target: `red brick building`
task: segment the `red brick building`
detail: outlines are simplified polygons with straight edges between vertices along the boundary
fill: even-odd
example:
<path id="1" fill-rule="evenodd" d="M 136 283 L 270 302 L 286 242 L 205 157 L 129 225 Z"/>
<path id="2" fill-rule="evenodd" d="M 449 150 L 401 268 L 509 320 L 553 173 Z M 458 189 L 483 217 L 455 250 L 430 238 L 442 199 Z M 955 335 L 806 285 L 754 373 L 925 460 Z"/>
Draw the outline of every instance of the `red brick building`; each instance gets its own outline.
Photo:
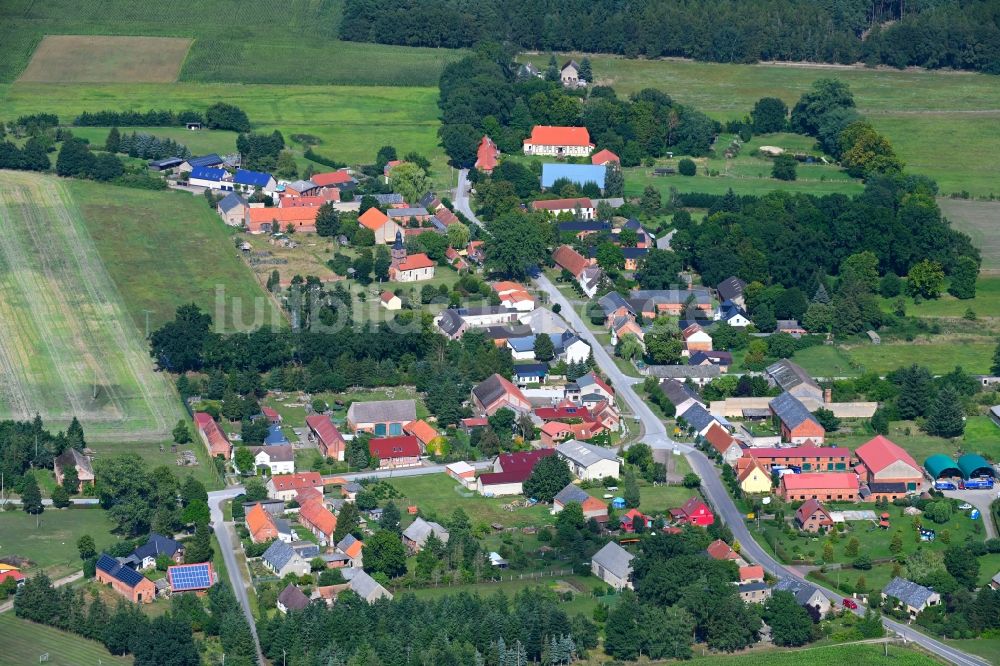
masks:
<path id="1" fill-rule="evenodd" d="M 779 488 L 779 494 L 789 501 L 816 499 L 823 501 L 857 501 L 859 497 L 859 483 L 857 475 L 853 472 L 836 472 L 832 473 L 816 473 L 786 474 L 781 477 Z"/>

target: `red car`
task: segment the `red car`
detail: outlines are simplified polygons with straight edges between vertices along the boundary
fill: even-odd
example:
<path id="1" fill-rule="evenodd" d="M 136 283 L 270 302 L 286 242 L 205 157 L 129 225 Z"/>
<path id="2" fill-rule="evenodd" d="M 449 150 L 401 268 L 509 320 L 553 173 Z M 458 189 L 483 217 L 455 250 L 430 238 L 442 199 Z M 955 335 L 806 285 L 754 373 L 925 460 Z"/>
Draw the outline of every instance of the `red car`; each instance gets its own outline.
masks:
<path id="1" fill-rule="evenodd" d="M 843 598 L 842 603 L 844 607 L 849 609 L 854 610 L 858 609 L 858 604 L 853 599 L 849 598 Z"/>

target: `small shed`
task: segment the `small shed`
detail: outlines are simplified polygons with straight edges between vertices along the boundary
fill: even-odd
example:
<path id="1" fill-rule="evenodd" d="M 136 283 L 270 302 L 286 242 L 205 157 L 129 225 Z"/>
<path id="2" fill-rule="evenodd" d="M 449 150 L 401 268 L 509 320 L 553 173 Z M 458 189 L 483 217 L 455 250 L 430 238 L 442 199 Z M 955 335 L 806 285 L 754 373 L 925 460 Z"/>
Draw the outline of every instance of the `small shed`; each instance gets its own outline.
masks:
<path id="1" fill-rule="evenodd" d="M 868 330 L 866 333 L 872 343 L 877 345 L 881 342 L 879 334 L 872 330 Z"/>

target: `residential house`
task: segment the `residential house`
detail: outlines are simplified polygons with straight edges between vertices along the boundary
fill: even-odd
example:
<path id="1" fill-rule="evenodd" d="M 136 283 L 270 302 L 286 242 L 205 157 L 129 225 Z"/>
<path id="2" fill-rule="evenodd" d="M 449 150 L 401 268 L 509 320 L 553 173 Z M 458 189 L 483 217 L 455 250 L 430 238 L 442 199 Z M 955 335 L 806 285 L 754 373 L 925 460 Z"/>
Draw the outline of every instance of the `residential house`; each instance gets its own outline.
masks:
<path id="1" fill-rule="evenodd" d="M 611 386 L 592 371 L 565 385 L 565 398 L 573 403 L 591 406 L 606 400 L 613 404 L 615 393 Z"/>
<path id="2" fill-rule="evenodd" d="M 435 274 L 435 262 L 430 259 L 425 253 L 418 253 L 404 257 L 397 265 L 390 268 L 390 279 L 399 282 L 413 282 L 433 279 Z"/>
<path id="3" fill-rule="evenodd" d="M 739 567 L 739 582 L 741 583 L 764 582 L 765 571 L 761 565 L 747 565 Z"/>
<path id="4" fill-rule="evenodd" d="M 905 484 L 905 492 L 919 492 L 923 484 L 923 471 L 920 465 L 902 448 L 884 436 L 879 435 L 856 449 L 854 453 L 860 463 L 862 480 L 870 485 L 888 483 Z"/>
<path id="5" fill-rule="evenodd" d="M 696 352 L 708 352 L 712 351 L 712 338 L 699 324 L 693 323 L 688 326 L 682 331 L 681 335 L 684 342 L 684 348 L 683 355 L 688 356 Z"/>
<path id="6" fill-rule="evenodd" d="M 532 129 L 531 136 L 523 141 L 523 151 L 525 155 L 555 156 L 560 157 L 573 156 L 586 157 L 591 155 L 595 146 L 590 140 L 589 132 L 586 127 L 565 127 L 536 125 Z"/>
<path id="7" fill-rule="evenodd" d="M 145 570 L 155 566 L 158 557 L 165 556 L 175 563 L 183 562 L 184 545 L 173 539 L 154 532 L 149 535 L 145 544 L 137 548 L 128 556 L 119 560 L 123 564 L 138 570 Z"/>
<path id="8" fill-rule="evenodd" d="M 764 604 L 771 595 L 771 587 L 761 580 L 756 582 L 742 583 L 737 585 L 738 594 L 743 602 L 748 603 Z"/>
<path id="9" fill-rule="evenodd" d="M 761 463 L 769 473 L 777 466 L 790 467 L 797 467 L 804 471 L 845 471 L 851 468 L 851 451 L 845 447 L 820 447 L 810 442 L 799 446 L 782 448 L 753 448 L 748 453 Z"/>
<path id="10" fill-rule="evenodd" d="M 389 311 L 399 311 L 402 307 L 402 300 L 396 295 L 389 291 L 383 291 L 380 296 L 380 306 Z"/>
<path id="11" fill-rule="evenodd" d="M 517 282 L 509 281 L 494 282 L 491 286 L 493 290 L 499 297 L 502 305 L 506 308 L 520 312 L 531 313 L 535 308 L 536 302 L 534 297 L 530 295 L 525 286 Z"/>
<path id="12" fill-rule="evenodd" d="M 464 460 L 447 464 L 445 468 L 445 473 L 460 483 L 465 487 L 470 489 L 476 486 L 475 472 L 475 468 Z"/>
<path id="13" fill-rule="evenodd" d="M 645 367 L 644 374 L 662 379 L 673 379 L 683 383 L 689 380 L 699 387 L 704 386 L 717 377 L 721 376 L 721 371 L 718 365 L 654 365 Z"/>
<path id="14" fill-rule="evenodd" d="M 390 469 L 416 466 L 420 464 L 421 447 L 418 439 L 413 436 L 393 436 L 395 437 L 374 438 L 369 441 L 369 450 L 371 454 L 379 459 L 379 469 Z"/>
<path id="15" fill-rule="evenodd" d="M 346 442 L 340 432 L 327 415 L 323 414 L 312 414 L 307 416 L 305 421 L 307 427 L 309 440 L 316 443 L 321 454 L 327 458 L 332 458 L 338 461 L 343 461 L 345 456 Z"/>
<path id="16" fill-rule="evenodd" d="M 529 62 L 520 65 L 517 75 L 519 79 L 544 78 L 544 74 L 535 66 Z"/>
<path id="17" fill-rule="evenodd" d="M 494 374 L 472 389 L 472 403 L 477 414 L 491 416 L 503 407 L 518 413 L 527 413 L 531 411 L 531 404 L 518 387 L 498 374 Z"/>
<path id="18" fill-rule="evenodd" d="M 411 221 L 415 221 L 419 223 L 428 222 L 433 217 L 429 211 L 424 207 L 402 206 L 398 207 L 394 206 L 387 209 L 386 213 L 390 219 L 396 222 L 402 227 L 408 227 Z M 406 233 L 421 233 L 422 231 L 416 230 L 411 227 Z M 423 231 L 427 228 L 421 227 Z"/>
<path id="19" fill-rule="evenodd" d="M 612 291 L 598 299 L 598 304 L 604 316 L 604 320 L 605 326 L 610 327 L 613 321 L 620 317 L 635 318 L 635 312 L 630 303 L 623 298 L 618 292 Z"/>
<path id="20" fill-rule="evenodd" d="M 465 250 L 466 256 L 471 262 L 481 265 L 484 259 L 483 249 L 484 241 L 480 240 L 473 240 L 475 241 L 470 241 Z"/>
<path id="21" fill-rule="evenodd" d="M 698 287 L 689 289 L 635 290 L 631 293 L 629 300 L 634 312 L 641 313 L 644 319 L 652 320 L 661 315 L 680 316 L 689 319 L 708 318 L 712 311 L 711 293 L 706 289 Z"/>
<path id="22" fill-rule="evenodd" d="M 621 422 L 621 416 L 613 402 L 605 400 L 591 405 L 591 413 L 593 414 L 594 422 L 601 425 L 605 428 L 611 430 L 619 430 Z"/>
<path id="23" fill-rule="evenodd" d="M 795 598 L 799 605 L 811 610 L 820 617 L 825 616 L 832 608 L 830 600 L 815 586 L 800 580 L 789 578 L 781 578 L 772 589 L 772 593 L 780 591 L 790 592 Z"/>
<path id="24" fill-rule="evenodd" d="M 190 173 L 188 180 L 189 186 L 201 187 L 213 190 L 232 191 L 233 187 L 230 174 L 226 170 L 221 168 L 201 167 L 195 167 Z"/>
<path id="25" fill-rule="evenodd" d="M 626 533 L 635 533 L 642 525 L 642 529 L 650 529 L 654 523 L 652 517 L 644 515 L 637 509 L 633 508 L 628 511 L 619 518 L 619 529 Z"/>
<path id="26" fill-rule="evenodd" d="M 254 456 L 254 468 L 267 467 L 272 475 L 294 474 L 294 453 L 291 443 L 270 446 L 254 446 L 248 447 Z"/>
<path id="27" fill-rule="evenodd" d="M 493 140 L 484 134 L 477 149 L 477 158 L 474 166 L 476 170 L 486 174 L 491 174 L 493 170 L 497 165 L 500 151 Z"/>
<path id="28" fill-rule="evenodd" d="M 556 453 L 554 449 L 537 449 L 529 451 L 500 454 L 493 462 L 493 472 L 480 475 L 477 479 L 477 489 L 480 494 L 490 497 L 523 494 L 523 482 L 529 478 L 534 467 L 540 459 Z"/>
<path id="29" fill-rule="evenodd" d="M 320 188 L 320 185 L 311 180 L 298 180 L 284 185 L 284 193 L 292 197 L 311 196 L 315 196 Z"/>
<path id="30" fill-rule="evenodd" d="M 603 424 L 591 421 L 579 423 L 566 423 L 558 421 L 551 421 L 541 426 L 541 445 L 546 448 L 554 448 L 561 442 L 571 439 L 586 441 L 591 439 L 605 430 L 606 428 Z"/>
<path id="31" fill-rule="evenodd" d="M 769 493 L 772 488 L 772 482 L 771 477 L 766 468 L 751 454 L 749 454 L 737 461 L 737 480 L 740 487 L 743 492 L 749 494 L 758 494 Z"/>
<path id="32" fill-rule="evenodd" d="M 735 276 L 731 276 L 724 280 L 717 285 L 717 289 L 718 297 L 720 302 L 730 301 L 740 308 L 746 308 L 744 293 L 746 286 L 746 282 Z"/>
<path id="33" fill-rule="evenodd" d="M 447 263 L 458 271 L 464 271 L 469 269 L 469 265 L 466 261 L 456 249 L 448 247 L 445 252 L 445 258 Z"/>
<path id="34" fill-rule="evenodd" d="M 721 303 L 718 315 L 718 320 L 723 322 L 734 328 L 745 328 L 749 326 L 753 323 L 744 309 L 731 301 L 725 301 Z"/>
<path id="35" fill-rule="evenodd" d="M 713 423 L 703 437 L 721 457 L 726 464 L 735 467 L 736 461 L 740 459 L 744 454 L 744 450 L 739 443 L 727 430 L 717 423 Z"/>
<path id="36" fill-rule="evenodd" d="M 95 577 L 100 583 L 111 586 L 114 591 L 134 603 L 151 603 L 155 600 L 156 590 L 154 583 L 137 571 L 122 564 L 106 553 L 101 553 L 97 560 L 95 570 Z"/>
<path id="37" fill-rule="evenodd" d="M 731 352 L 721 351 L 698 351 L 691 354 L 688 361 L 688 365 L 692 365 L 717 366 L 721 372 L 726 373 L 732 364 L 733 358 Z"/>
<path id="38" fill-rule="evenodd" d="M 519 315 L 518 310 L 512 310 L 502 306 L 489 306 L 474 308 L 447 308 L 434 318 L 434 324 L 450 339 L 459 339 L 468 328 L 486 328 L 516 323 Z"/>
<path id="39" fill-rule="evenodd" d="M 557 445 L 555 449 L 559 456 L 567 462 L 572 473 L 578 478 L 585 481 L 599 480 L 608 477 L 617 478 L 620 474 L 620 462 L 615 452 L 608 448 L 572 439 Z"/>
<path id="40" fill-rule="evenodd" d="M 520 387 L 531 385 L 538 385 L 544 382 L 549 370 L 548 364 L 544 363 L 528 363 L 524 364 L 519 364 L 514 366 L 513 377 L 514 382 Z"/>
<path id="41" fill-rule="evenodd" d="M 354 432 L 368 432 L 378 437 L 389 436 L 397 436 L 402 434 L 404 425 L 416 419 L 416 405 L 413 399 L 387 400 L 364 402 L 352 402 L 345 417 L 349 429 Z"/>
<path id="42" fill-rule="evenodd" d="M 620 157 L 608 149 L 603 149 L 593 154 L 591 157 L 592 164 L 597 165 L 607 166 L 611 165 L 620 166 Z"/>
<path id="43" fill-rule="evenodd" d="M 582 197 L 584 198 L 570 198 L 543 200 L 535 201 L 531 203 L 532 210 L 538 211 L 543 210 L 548 212 L 553 216 L 557 216 L 562 213 L 572 213 L 577 219 L 586 220 L 595 220 L 596 207 L 590 198 Z"/>
<path id="44" fill-rule="evenodd" d="M 833 526 L 833 521 L 829 511 L 818 499 L 808 499 L 795 511 L 795 519 L 799 529 L 807 532 L 816 533 L 829 528 Z"/>
<path id="45" fill-rule="evenodd" d="M 674 520 L 696 526 L 706 527 L 714 523 L 714 514 L 705 502 L 696 496 L 688 499 L 681 507 L 669 510 L 669 513 Z"/>
<path id="46" fill-rule="evenodd" d="M 90 458 L 75 448 L 69 447 L 54 459 L 54 472 L 57 484 L 62 486 L 65 474 L 65 470 L 72 466 L 75 470 L 78 478 L 77 491 L 82 490 L 84 484 L 94 484 L 95 477 Z"/>
<path id="47" fill-rule="evenodd" d="M 631 580 L 632 568 L 631 562 L 635 557 L 615 542 L 609 542 L 592 556 L 592 574 L 617 590 L 632 589 L 633 585 Z"/>
<path id="48" fill-rule="evenodd" d="M 377 208 L 373 207 L 367 210 L 358 217 L 358 221 L 359 225 L 372 231 L 375 235 L 375 240 L 376 244 L 389 244 L 394 242 L 398 233 L 402 231 L 401 227 L 387 215 Z"/>
<path id="49" fill-rule="evenodd" d="M 699 404 L 694 404 L 681 414 L 676 416 L 683 419 L 689 429 L 698 436 L 704 436 L 713 425 L 719 424 L 719 420 Z"/>
<path id="50" fill-rule="evenodd" d="M 354 189 L 357 185 L 357 181 L 347 169 L 336 170 L 336 171 L 313 174 L 309 179 L 320 188 L 335 188 L 341 190 L 345 190 Z"/>
<path id="51" fill-rule="evenodd" d="M 221 457 L 228 461 L 231 457 L 232 445 L 220 427 L 208 413 L 202 412 L 195 412 L 194 417 L 195 425 L 202 440 L 206 446 L 212 458 Z"/>
<path id="52" fill-rule="evenodd" d="M 193 592 L 200 597 L 218 581 L 211 562 L 206 561 L 198 563 L 178 564 L 167 567 L 165 581 L 169 588 L 171 595 L 183 592 Z M 160 588 L 161 581 L 157 581 L 157 588 Z"/>
<path id="53" fill-rule="evenodd" d="M 223 158 L 215 153 L 196 157 L 190 157 L 178 166 L 178 172 L 193 172 L 195 168 L 202 167 L 220 167 L 224 162 Z"/>
<path id="54" fill-rule="evenodd" d="M 625 262 L 623 267 L 627 271 L 634 271 L 638 270 L 640 261 L 645 258 L 649 251 L 649 248 L 639 247 L 623 247 L 622 251 Z"/>
<path id="55" fill-rule="evenodd" d="M 402 539 L 410 554 L 415 554 L 422 550 L 431 534 L 434 534 L 444 545 L 448 542 L 450 534 L 443 526 L 436 522 L 428 521 L 423 518 L 418 516 L 402 533 Z"/>
<path id="56" fill-rule="evenodd" d="M 820 403 L 824 403 L 824 391 L 803 368 L 787 359 L 783 359 L 766 368 L 765 372 L 770 385 L 779 387 L 784 392 L 789 393 L 799 400 L 810 399 Z"/>
<path id="57" fill-rule="evenodd" d="M 919 613 L 928 607 L 938 605 L 941 601 L 940 594 L 929 588 L 897 576 L 887 584 L 880 594 L 883 600 L 890 598 L 898 599 L 900 606 L 906 610 L 911 618 L 915 618 Z"/>
<path id="58" fill-rule="evenodd" d="M 299 233 L 315 233 L 316 229 L 315 223 L 319 208 L 315 206 L 297 207 L 264 207 L 258 204 L 250 204 L 246 211 L 247 215 L 245 222 L 247 232 L 253 234 L 272 233 L 289 229 Z"/>
<path id="59" fill-rule="evenodd" d="M 342 572 L 345 578 L 348 582 L 348 587 L 360 597 L 370 604 L 380 599 L 386 599 L 391 600 L 394 596 L 370 576 L 360 567 L 347 568 Z"/>
<path id="60" fill-rule="evenodd" d="M 324 484 L 322 477 L 318 472 L 307 472 L 272 476 L 267 482 L 266 486 L 269 498 L 280 499 L 287 502 L 294 498 L 300 490 L 309 489 L 316 489 L 322 492 Z"/>
<path id="61" fill-rule="evenodd" d="M 621 316 L 612 320 L 610 328 L 611 336 L 611 342 L 615 345 L 627 335 L 632 335 L 636 337 L 644 351 L 645 347 L 645 333 L 633 318 L 628 316 Z"/>
<path id="62" fill-rule="evenodd" d="M 321 546 L 331 545 L 333 541 L 333 534 L 336 529 L 337 518 L 324 504 L 322 499 L 311 499 L 301 505 L 298 516 L 300 523 L 318 538 Z"/>
<path id="63" fill-rule="evenodd" d="M 560 80 L 563 86 L 569 88 L 574 88 L 587 85 L 587 81 L 580 78 L 580 66 L 576 61 L 572 59 L 563 64 L 560 70 Z"/>
<path id="64" fill-rule="evenodd" d="M 226 225 L 234 227 L 239 227 L 243 225 L 246 217 L 246 212 L 248 209 L 248 205 L 245 199 L 235 192 L 231 192 L 219 201 L 216 207 L 218 213 L 222 218 Z"/>
<path id="65" fill-rule="evenodd" d="M 610 222 L 597 220 L 577 220 L 558 222 L 557 229 L 560 235 L 565 234 L 573 234 L 577 239 L 582 240 L 591 235 L 608 233 L 611 229 Z M 591 248 L 591 255 L 596 255 L 596 248 Z"/>
<path id="66" fill-rule="evenodd" d="M 697 404 L 704 408 L 706 404 L 696 392 L 683 383 L 674 379 L 666 379 L 660 382 L 660 387 L 665 397 L 675 407 L 675 414 L 682 414 L 690 407 Z"/>
<path id="67" fill-rule="evenodd" d="M 593 183 L 603 192 L 605 185 L 607 167 L 601 165 L 585 164 L 545 163 L 542 165 L 541 186 L 543 191 L 551 187 L 558 181 L 569 181 L 580 187 Z"/>
<path id="68" fill-rule="evenodd" d="M 815 499 L 826 501 L 838 501 L 842 502 L 857 501 L 859 497 L 859 486 L 857 474 L 853 472 L 840 472 L 822 473 L 809 472 L 798 474 L 785 474 L 781 476 L 778 493 L 788 501 Z"/>
<path id="69" fill-rule="evenodd" d="M 783 441 L 800 444 L 810 440 L 815 443 L 822 444 L 825 438 L 825 430 L 822 426 L 799 399 L 789 392 L 784 392 L 770 402 L 769 407 L 779 425 Z"/>
<path id="70" fill-rule="evenodd" d="M 608 522 L 608 509 L 605 503 L 589 494 L 577 485 L 570 483 L 565 487 L 554 497 L 552 513 L 557 515 L 570 503 L 580 504 L 585 520 L 594 519 L 601 523 Z"/>
<path id="71" fill-rule="evenodd" d="M 797 320 L 777 320 L 775 333 L 786 333 L 795 337 L 800 337 L 808 332 L 801 326 Z"/>
<path id="72" fill-rule="evenodd" d="M 260 543 L 272 539 L 276 539 L 280 536 L 275 521 L 275 517 L 260 504 L 255 504 L 245 514 L 244 521 L 250 534 L 251 540 L 255 543 Z"/>
<path id="73" fill-rule="evenodd" d="M 358 567 L 363 567 L 363 551 L 364 543 L 349 533 L 336 546 L 336 551 L 344 555 L 347 559 L 347 566 Z"/>
<path id="74" fill-rule="evenodd" d="M 310 562 L 303 558 L 290 544 L 277 540 L 262 554 L 261 561 L 266 568 L 280 578 L 292 573 L 301 576 L 308 574 L 311 570 Z"/>
<path id="75" fill-rule="evenodd" d="M 290 582 L 279 594 L 275 605 L 280 613 L 285 614 L 290 610 L 301 610 L 306 608 L 309 604 L 310 600 L 298 587 Z"/>
<path id="76" fill-rule="evenodd" d="M 440 435 L 434 427 L 422 419 L 419 419 L 404 425 L 404 432 L 417 438 L 422 448 L 426 450 L 431 446 L 434 441 L 440 438 Z"/>

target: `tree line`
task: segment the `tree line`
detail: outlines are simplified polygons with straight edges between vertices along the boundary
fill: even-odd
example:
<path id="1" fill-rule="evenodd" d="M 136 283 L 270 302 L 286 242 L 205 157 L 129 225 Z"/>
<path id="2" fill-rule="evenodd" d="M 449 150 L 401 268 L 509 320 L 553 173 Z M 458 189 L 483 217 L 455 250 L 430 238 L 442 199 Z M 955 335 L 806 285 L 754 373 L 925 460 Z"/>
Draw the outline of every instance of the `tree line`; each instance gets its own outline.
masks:
<path id="1" fill-rule="evenodd" d="M 72 124 L 76 126 L 119 127 L 139 127 L 184 126 L 189 123 L 200 123 L 210 129 L 230 130 L 240 132 L 250 131 L 250 122 L 245 112 L 237 106 L 222 102 L 217 102 L 206 109 L 203 113 L 195 110 L 185 110 L 178 112 L 167 110 L 154 110 L 142 111 L 132 110 L 122 111 L 107 109 L 94 112 L 83 112 L 74 118 Z"/>
<path id="2" fill-rule="evenodd" d="M 1000 73 L 1000 18 L 990 0 L 950 0 L 928 3 L 908 3 L 901 0 L 873 3 L 866 0 L 841 0 L 819 3 L 796 0 L 724 0 L 710 3 L 704 0 L 684 3 L 656 0 L 636 6 L 612 0 L 544 0 L 499 0 L 471 4 L 458 0 L 347 0 L 340 26 L 341 40 L 416 46 L 467 48 L 488 41 L 504 41 L 532 51 L 577 51 L 618 54 L 628 57 L 684 57 L 713 62 L 742 63 L 773 60 L 878 65 L 897 67 L 955 68 Z"/>

